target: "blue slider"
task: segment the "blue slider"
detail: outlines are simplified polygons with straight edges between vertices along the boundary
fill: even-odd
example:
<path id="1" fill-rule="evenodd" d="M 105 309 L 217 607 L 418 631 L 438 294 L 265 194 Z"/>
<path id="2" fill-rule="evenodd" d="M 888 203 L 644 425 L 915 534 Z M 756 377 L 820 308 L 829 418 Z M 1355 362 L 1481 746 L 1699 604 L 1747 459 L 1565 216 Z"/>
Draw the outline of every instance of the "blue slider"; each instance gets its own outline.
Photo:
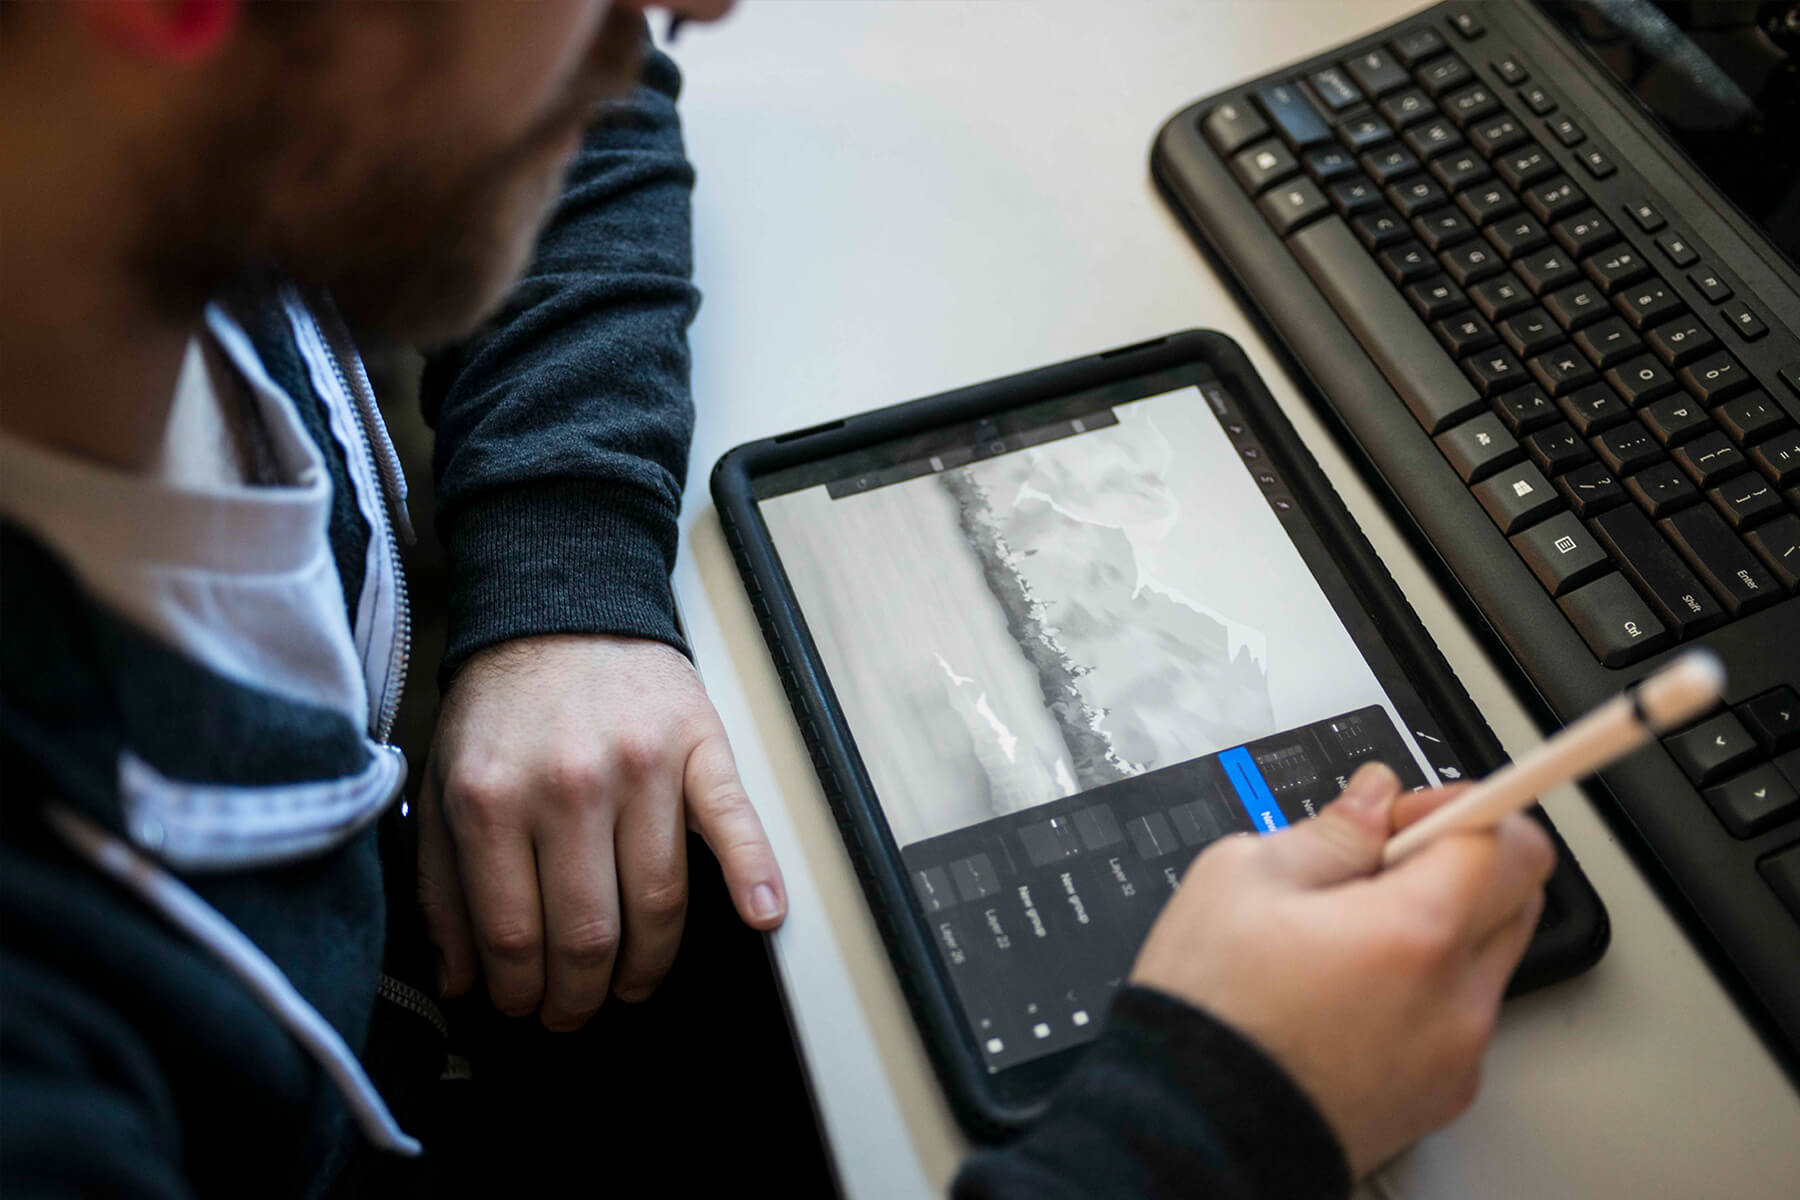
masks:
<path id="1" fill-rule="evenodd" d="M 1268 834 L 1287 827 L 1288 823 L 1266 782 L 1248 751 L 1241 746 L 1221 753 L 1218 758 L 1240 801 L 1259 834 Z"/>

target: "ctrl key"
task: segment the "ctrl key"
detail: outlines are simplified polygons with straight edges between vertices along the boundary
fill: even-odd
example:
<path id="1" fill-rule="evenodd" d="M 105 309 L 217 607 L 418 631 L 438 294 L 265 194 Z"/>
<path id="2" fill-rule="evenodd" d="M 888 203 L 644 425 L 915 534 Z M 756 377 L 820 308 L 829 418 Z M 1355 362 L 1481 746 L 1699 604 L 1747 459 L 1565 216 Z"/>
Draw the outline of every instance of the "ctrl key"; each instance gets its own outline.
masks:
<path id="1" fill-rule="evenodd" d="M 1669 644 L 1670 637 L 1666 628 L 1630 584 L 1620 574 L 1612 573 L 1573 591 L 1556 602 L 1597 657 L 1608 667 L 1621 667 L 1660 650 Z"/>

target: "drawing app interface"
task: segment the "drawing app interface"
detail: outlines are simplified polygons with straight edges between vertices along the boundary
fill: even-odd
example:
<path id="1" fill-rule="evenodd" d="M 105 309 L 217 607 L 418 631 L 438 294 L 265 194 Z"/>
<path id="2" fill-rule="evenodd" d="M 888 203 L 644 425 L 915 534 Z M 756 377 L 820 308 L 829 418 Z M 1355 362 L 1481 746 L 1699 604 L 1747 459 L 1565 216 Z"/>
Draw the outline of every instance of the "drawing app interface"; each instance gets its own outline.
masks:
<path id="1" fill-rule="evenodd" d="M 1384 760 L 1412 787 L 1459 776 L 1459 768 L 1224 386 L 1203 382 L 1136 399 L 1073 398 L 758 481 L 759 506 L 974 1035 L 991 1072 L 1092 1039 L 1150 924 L 1194 855 L 1213 839 L 1241 830 L 1267 834 L 1318 811 L 1362 761 Z"/>

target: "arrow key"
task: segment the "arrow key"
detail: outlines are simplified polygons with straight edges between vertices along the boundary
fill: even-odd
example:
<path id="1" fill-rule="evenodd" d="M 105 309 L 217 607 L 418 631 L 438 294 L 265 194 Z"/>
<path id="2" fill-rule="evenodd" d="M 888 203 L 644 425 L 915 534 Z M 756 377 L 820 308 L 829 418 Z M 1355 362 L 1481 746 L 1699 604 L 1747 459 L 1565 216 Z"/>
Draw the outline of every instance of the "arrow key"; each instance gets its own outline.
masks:
<path id="1" fill-rule="evenodd" d="M 1757 744 L 1735 715 L 1730 712 L 1722 712 L 1663 740 L 1663 744 L 1695 784 L 1711 784 L 1732 775 L 1761 757 Z"/>
<path id="2" fill-rule="evenodd" d="M 1705 790 L 1704 795 L 1708 804 L 1735 837 L 1743 839 L 1755 836 L 1800 813 L 1800 794 L 1772 763 L 1764 763 L 1743 774 Z"/>
<path id="3" fill-rule="evenodd" d="M 1779 686 L 1737 706 L 1736 713 L 1767 754 L 1771 756 L 1800 747 L 1800 695 L 1791 687 Z"/>

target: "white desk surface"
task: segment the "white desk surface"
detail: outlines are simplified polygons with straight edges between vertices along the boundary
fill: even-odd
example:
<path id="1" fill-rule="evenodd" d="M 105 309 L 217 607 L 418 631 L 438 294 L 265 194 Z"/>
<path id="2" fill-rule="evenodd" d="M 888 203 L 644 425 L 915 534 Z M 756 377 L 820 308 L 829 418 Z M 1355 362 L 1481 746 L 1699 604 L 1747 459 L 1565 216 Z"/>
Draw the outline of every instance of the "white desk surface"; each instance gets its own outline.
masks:
<path id="1" fill-rule="evenodd" d="M 699 423 L 676 582 L 700 666 L 785 870 L 792 913 L 773 946 L 844 1191 L 854 1199 L 940 1196 L 968 1146 L 951 1119 L 831 819 L 726 547 L 705 485 L 712 463 L 733 444 L 1196 325 L 1222 330 L 1242 344 L 1512 754 L 1531 746 L 1539 734 L 1248 320 L 1158 198 L 1146 169 L 1151 138 L 1167 116 L 1201 95 L 1385 24 L 1417 6 L 1406 0 L 1112 3 L 931 0 L 749 1 L 721 26 L 686 31 L 675 50 L 685 72 L 684 123 L 698 173 L 694 235 L 704 306 L 692 333 Z M 1388 1167 L 1375 1188 L 1404 1197 L 1791 1197 L 1800 1177 L 1800 1102 L 1587 802 L 1567 789 L 1546 805 L 1612 913 L 1613 946 L 1593 972 L 1508 1005 L 1474 1110 Z"/>

